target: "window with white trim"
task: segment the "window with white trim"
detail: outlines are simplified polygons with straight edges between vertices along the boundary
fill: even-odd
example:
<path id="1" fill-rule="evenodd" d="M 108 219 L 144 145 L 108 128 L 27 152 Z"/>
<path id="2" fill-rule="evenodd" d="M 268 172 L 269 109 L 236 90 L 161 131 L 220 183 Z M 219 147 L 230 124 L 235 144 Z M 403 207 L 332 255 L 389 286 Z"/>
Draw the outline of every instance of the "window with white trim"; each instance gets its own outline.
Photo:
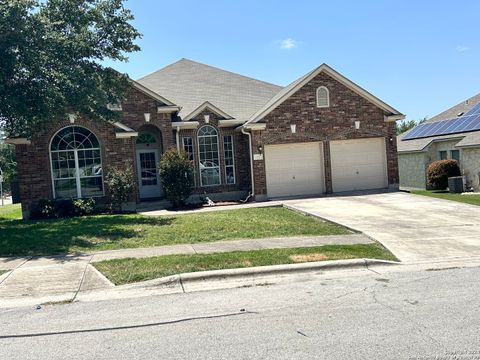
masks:
<path id="1" fill-rule="evenodd" d="M 206 125 L 199 129 L 197 139 L 198 137 L 200 177 L 200 182 L 202 186 L 211 186 L 220 184 L 220 168 L 218 142 L 218 131 L 212 126 Z"/>
<path id="2" fill-rule="evenodd" d="M 190 161 L 193 163 L 194 159 L 194 149 L 193 138 L 191 137 L 183 137 L 182 139 L 183 149 L 187 154 Z"/>
<path id="3" fill-rule="evenodd" d="M 224 153 L 225 169 L 225 184 L 235 184 L 235 169 L 234 156 L 234 152 L 233 135 L 225 135 L 223 138 Z"/>
<path id="4" fill-rule="evenodd" d="M 440 160 L 446 160 L 448 158 L 447 153 L 447 151 L 439 151 L 439 156 Z"/>
<path id="5" fill-rule="evenodd" d="M 329 107 L 330 103 L 329 98 L 329 89 L 324 86 L 320 86 L 317 90 L 316 95 L 317 103 L 317 107 L 322 108 L 324 108 Z"/>
<path id="6" fill-rule="evenodd" d="M 104 196 L 103 185 L 101 154 L 100 145 L 95 135 L 88 129 L 78 126 L 69 126 L 56 133 L 52 139 L 50 147 L 53 186 L 55 198 L 74 198 Z"/>
<path id="7" fill-rule="evenodd" d="M 182 139 L 182 143 L 183 149 L 187 154 L 188 158 L 192 164 L 193 168 L 193 174 L 195 182 L 196 182 L 197 177 L 197 173 L 195 167 L 195 160 L 194 162 L 195 156 L 194 145 L 193 138 L 191 137 L 183 137 Z"/>

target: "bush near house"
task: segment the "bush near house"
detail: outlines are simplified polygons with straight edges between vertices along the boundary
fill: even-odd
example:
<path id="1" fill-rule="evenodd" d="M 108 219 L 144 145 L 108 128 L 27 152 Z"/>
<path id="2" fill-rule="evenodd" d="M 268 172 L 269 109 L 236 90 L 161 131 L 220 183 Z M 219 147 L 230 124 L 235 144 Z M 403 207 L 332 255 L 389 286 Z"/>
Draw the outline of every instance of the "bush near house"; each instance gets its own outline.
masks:
<path id="1" fill-rule="evenodd" d="M 38 206 L 35 211 L 32 212 L 31 217 L 33 219 L 41 219 L 64 218 L 78 216 L 93 215 L 96 211 L 95 207 L 96 201 L 92 198 L 85 199 L 58 199 L 52 200 L 46 199 L 40 200 Z"/>
<path id="2" fill-rule="evenodd" d="M 113 212 L 121 212 L 122 208 L 122 205 L 127 203 L 131 199 L 135 189 L 135 183 L 133 171 L 128 167 L 125 169 L 114 168 L 110 168 L 106 177 L 106 183 L 108 187 L 109 192 L 111 201 L 110 202 L 110 210 Z"/>
<path id="3" fill-rule="evenodd" d="M 188 157 L 187 153 L 183 150 L 179 151 L 175 148 L 171 148 L 163 155 L 160 164 L 160 177 L 167 199 L 172 203 L 173 207 L 179 207 L 185 204 L 186 199 L 191 195 L 194 187 L 193 167 Z"/>
<path id="4" fill-rule="evenodd" d="M 453 160 L 440 160 L 431 163 L 428 168 L 427 173 L 427 181 L 429 186 L 436 190 L 445 190 L 448 186 L 448 177 L 461 176 L 461 172 L 459 167 L 457 161 Z"/>

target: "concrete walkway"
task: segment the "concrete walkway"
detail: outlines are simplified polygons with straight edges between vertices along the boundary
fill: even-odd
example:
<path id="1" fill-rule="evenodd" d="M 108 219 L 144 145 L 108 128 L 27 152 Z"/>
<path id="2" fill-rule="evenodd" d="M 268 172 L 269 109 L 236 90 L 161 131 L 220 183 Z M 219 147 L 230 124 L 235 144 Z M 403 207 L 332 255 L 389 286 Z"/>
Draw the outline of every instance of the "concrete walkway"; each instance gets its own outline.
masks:
<path id="1" fill-rule="evenodd" d="M 105 260 L 124 258 L 141 258 L 174 254 L 198 254 L 237 251 L 283 248 L 308 247 L 327 245 L 345 245 L 373 243 L 371 239 L 362 234 L 352 234 L 337 236 L 314 236 L 223 241 L 208 243 L 172 245 L 158 247 L 114 250 L 105 251 L 89 254 L 67 255 L 47 257 L 21 258 L 0 258 L 0 270 L 12 270 L 0 276 L 0 307 L 24 306 L 50 302 L 71 301 L 75 299 L 80 292 L 112 288 L 114 285 L 93 267 L 90 263 Z"/>
<path id="2" fill-rule="evenodd" d="M 207 206 L 195 209 L 187 210 L 181 210 L 177 211 L 175 210 L 159 209 L 161 210 L 156 209 L 154 203 L 150 208 L 148 205 L 144 205 L 139 211 L 138 213 L 142 215 L 153 216 L 172 216 L 176 215 L 198 213 L 231 210 L 235 210 L 247 208 L 257 208 L 266 207 L 283 206 L 284 201 L 268 201 L 264 202 L 251 202 L 243 204 L 224 205 L 218 206 Z"/>

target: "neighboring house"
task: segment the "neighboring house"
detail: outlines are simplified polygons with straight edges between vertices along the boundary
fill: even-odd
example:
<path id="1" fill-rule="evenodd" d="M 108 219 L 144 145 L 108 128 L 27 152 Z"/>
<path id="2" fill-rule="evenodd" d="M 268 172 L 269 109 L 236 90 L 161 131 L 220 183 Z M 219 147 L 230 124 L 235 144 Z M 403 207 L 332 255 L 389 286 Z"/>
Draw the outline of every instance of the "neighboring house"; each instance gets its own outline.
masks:
<path id="1" fill-rule="evenodd" d="M 466 177 L 466 185 L 477 191 L 480 191 L 480 131 L 480 93 L 435 116 L 424 123 L 398 136 L 397 140 L 400 178 L 400 186 L 407 188 L 416 188 L 425 189 L 427 185 L 426 171 L 430 163 L 437 160 L 446 159 L 453 159 L 458 161 L 463 175 Z"/>
<path id="2" fill-rule="evenodd" d="M 208 195 L 214 199 L 244 199 L 250 191 L 257 201 L 280 197 L 309 196 L 342 191 L 398 187 L 398 175 L 395 121 L 404 117 L 401 113 L 358 86 L 325 64 L 321 65 L 284 88 L 188 60 L 183 59 L 132 83 L 131 90 L 122 103 L 110 106 L 121 113 L 121 119 L 114 124 L 91 121 L 81 117 L 67 119 L 30 139 L 9 139 L 17 148 L 20 186 L 24 216 L 28 217 L 31 210 L 42 199 L 86 197 L 97 197 L 100 202 L 108 199 L 108 189 L 104 188 L 103 178 L 110 168 L 130 166 L 136 173 L 136 201 L 162 198 L 164 194 L 158 176 L 157 165 L 164 151 L 171 146 L 184 149 L 189 155 L 195 169 L 195 193 Z"/>

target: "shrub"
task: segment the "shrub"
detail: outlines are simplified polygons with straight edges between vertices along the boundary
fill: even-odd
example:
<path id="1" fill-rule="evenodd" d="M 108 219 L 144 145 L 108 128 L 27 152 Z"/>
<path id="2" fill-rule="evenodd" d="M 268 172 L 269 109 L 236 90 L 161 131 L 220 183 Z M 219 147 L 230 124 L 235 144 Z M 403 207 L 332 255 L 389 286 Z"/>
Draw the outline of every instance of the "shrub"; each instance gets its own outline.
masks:
<path id="1" fill-rule="evenodd" d="M 89 215 L 95 213 L 95 200 L 91 198 L 86 199 L 57 199 L 55 200 L 43 199 L 39 201 L 37 207 L 32 211 L 31 218 L 34 219 L 42 219 L 63 218 L 76 216 Z"/>
<path id="2" fill-rule="evenodd" d="M 110 207 L 111 211 L 121 211 L 122 205 L 128 202 L 131 198 L 134 191 L 135 182 L 133 172 L 130 167 L 125 168 L 127 169 L 110 168 L 106 177 L 106 183 L 108 187 L 110 194 L 110 200 L 111 198 Z"/>
<path id="3" fill-rule="evenodd" d="M 87 199 L 77 199 L 73 200 L 73 208 L 75 215 L 79 216 L 90 215 L 95 213 L 95 201 L 92 197 Z"/>
<path id="4" fill-rule="evenodd" d="M 163 154 L 160 164 L 160 178 L 167 198 L 172 203 L 173 207 L 177 207 L 185 205 L 185 201 L 192 192 L 194 187 L 193 166 L 188 157 L 187 153 L 183 150 L 179 151 L 173 147 Z"/>
<path id="5" fill-rule="evenodd" d="M 53 200 L 41 199 L 41 201 L 40 199 L 36 208 L 32 210 L 31 217 L 33 219 L 45 219 L 52 218 L 56 217 L 55 209 Z"/>
<path id="6" fill-rule="evenodd" d="M 72 199 L 59 199 L 53 201 L 54 211 L 55 212 L 54 217 L 60 218 L 69 217 L 75 216 L 75 211 L 73 201 Z"/>
<path id="7" fill-rule="evenodd" d="M 448 177 L 460 176 L 461 172 L 459 167 L 457 161 L 453 160 L 440 160 L 431 163 L 428 168 L 427 173 L 427 179 L 428 185 L 437 190 L 445 190 L 448 186 Z"/>

